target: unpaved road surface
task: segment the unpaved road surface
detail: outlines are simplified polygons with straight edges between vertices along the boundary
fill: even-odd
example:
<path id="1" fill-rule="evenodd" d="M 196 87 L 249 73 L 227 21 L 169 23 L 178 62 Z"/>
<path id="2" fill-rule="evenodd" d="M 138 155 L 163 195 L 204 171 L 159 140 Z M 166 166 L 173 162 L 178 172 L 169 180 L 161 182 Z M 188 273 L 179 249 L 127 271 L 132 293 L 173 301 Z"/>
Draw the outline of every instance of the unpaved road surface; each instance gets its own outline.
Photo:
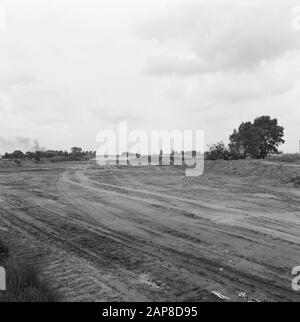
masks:
<path id="1" fill-rule="evenodd" d="M 102 168 L 91 162 L 77 162 L 0 170 L 0 221 L 1 235 L 9 244 L 13 256 L 30 261 L 39 267 L 43 277 L 58 287 L 63 301 L 212 301 L 221 300 L 212 292 L 218 292 L 233 301 L 300 301 L 300 294 L 291 289 L 292 267 L 300 265 L 300 190 L 293 187 L 255 184 L 246 178 L 229 175 L 221 175 L 208 171 L 204 176 L 185 181 L 183 169 L 168 167 L 106 167 Z"/>

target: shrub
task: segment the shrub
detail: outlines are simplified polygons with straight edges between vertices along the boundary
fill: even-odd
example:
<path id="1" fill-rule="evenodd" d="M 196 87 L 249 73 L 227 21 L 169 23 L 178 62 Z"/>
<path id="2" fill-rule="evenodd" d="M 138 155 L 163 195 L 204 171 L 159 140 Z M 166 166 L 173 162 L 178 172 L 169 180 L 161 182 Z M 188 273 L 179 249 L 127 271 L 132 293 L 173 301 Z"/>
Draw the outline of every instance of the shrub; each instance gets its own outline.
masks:
<path id="1" fill-rule="evenodd" d="M 215 144 L 209 146 L 209 150 L 205 153 L 205 159 L 208 160 L 218 160 L 220 159 L 225 160 L 229 160 L 230 158 L 230 153 L 228 149 L 223 142 L 217 142 L 219 143 Z"/>

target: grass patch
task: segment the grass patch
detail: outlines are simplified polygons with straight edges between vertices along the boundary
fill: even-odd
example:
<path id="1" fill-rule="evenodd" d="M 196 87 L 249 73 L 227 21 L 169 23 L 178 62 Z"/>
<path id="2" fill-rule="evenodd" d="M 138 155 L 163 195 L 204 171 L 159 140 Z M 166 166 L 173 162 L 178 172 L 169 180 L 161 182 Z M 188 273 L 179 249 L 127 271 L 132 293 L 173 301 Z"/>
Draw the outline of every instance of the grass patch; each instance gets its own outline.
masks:
<path id="1" fill-rule="evenodd" d="M 286 153 L 288 154 L 284 154 L 270 157 L 268 159 L 271 161 L 285 162 L 292 163 L 296 162 L 296 163 L 300 162 L 300 154 L 298 153 Z"/>
<path id="2" fill-rule="evenodd" d="M 14 261 L 8 256 L 9 250 L 7 246 L 0 240 L 0 264 L 6 268 L 6 291 L 4 292 L 0 291 L 0 302 L 54 302 L 59 300 L 59 295 L 57 290 L 51 286 L 48 282 L 41 280 L 40 273 L 36 267 L 32 265 L 19 261 Z"/>
<path id="3" fill-rule="evenodd" d="M 8 257 L 9 251 L 7 246 L 1 239 L 0 242 L 0 263 L 6 258 Z"/>

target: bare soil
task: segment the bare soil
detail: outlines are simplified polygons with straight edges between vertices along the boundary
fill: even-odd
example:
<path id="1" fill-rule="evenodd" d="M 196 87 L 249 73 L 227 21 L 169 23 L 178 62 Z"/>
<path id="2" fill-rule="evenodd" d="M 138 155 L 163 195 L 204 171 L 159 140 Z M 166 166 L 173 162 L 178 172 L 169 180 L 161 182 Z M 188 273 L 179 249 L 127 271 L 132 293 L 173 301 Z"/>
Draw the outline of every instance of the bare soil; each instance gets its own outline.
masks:
<path id="1" fill-rule="evenodd" d="M 289 180 L 300 173 L 300 168 L 284 168 L 279 164 L 265 164 L 251 161 L 207 163 L 203 177 L 184 179 L 184 169 L 177 167 L 100 167 L 93 161 L 69 163 L 33 165 L 10 168 L 3 167 L 0 172 L 0 237 L 9 244 L 12 255 L 37 265 L 44 278 L 57 287 L 63 301 L 225 301 L 229 299 L 233 301 L 300 301 L 300 294 L 291 289 L 292 268 L 299 265 L 300 227 L 300 190 Z M 218 294 L 225 296 L 222 300 Z"/>

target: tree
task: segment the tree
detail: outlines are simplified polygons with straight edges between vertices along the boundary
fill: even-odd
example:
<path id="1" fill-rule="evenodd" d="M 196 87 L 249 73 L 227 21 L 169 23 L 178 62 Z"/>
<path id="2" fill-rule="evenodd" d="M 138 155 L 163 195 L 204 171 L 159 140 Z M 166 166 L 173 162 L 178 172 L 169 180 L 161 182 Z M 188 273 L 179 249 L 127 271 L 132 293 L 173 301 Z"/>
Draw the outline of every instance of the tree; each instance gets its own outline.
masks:
<path id="1" fill-rule="evenodd" d="M 264 158 L 271 154 L 278 154 L 279 152 L 278 148 L 280 144 L 282 144 L 286 141 L 283 139 L 284 135 L 284 128 L 278 125 L 278 119 L 273 119 L 269 116 L 263 116 L 255 119 L 253 125 L 261 129 L 260 138 L 261 138 L 260 151 L 260 158 Z"/>
<path id="2" fill-rule="evenodd" d="M 21 159 L 25 157 L 23 152 L 19 150 L 16 150 L 11 154 L 12 158 L 19 159 Z"/>
<path id="3" fill-rule="evenodd" d="M 230 157 L 228 148 L 227 148 L 223 142 L 218 142 L 218 143 L 210 145 L 209 148 L 209 149 L 205 154 L 205 159 L 208 160 L 217 160 L 221 159 L 224 160 L 228 160 Z"/>
<path id="4" fill-rule="evenodd" d="M 262 159 L 266 158 L 270 154 L 279 154 L 278 146 L 286 141 L 283 140 L 284 132 L 284 128 L 278 125 L 277 119 L 273 119 L 269 116 L 262 116 L 255 119 L 253 123 L 249 122 L 243 123 L 239 126 L 238 130 L 234 130 L 229 139 L 230 141 L 229 148 L 232 158 L 243 158 L 250 157 L 258 159 Z"/>
<path id="5" fill-rule="evenodd" d="M 81 156 L 82 152 L 82 149 L 78 147 L 72 147 L 71 149 L 71 153 L 72 155 Z"/>
<path id="6" fill-rule="evenodd" d="M 251 122 L 242 123 L 239 127 L 238 131 L 235 129 L 229 139 L 230 141 L 229 148 L 231 155 L 235 158 L 245 158 L 249 156 L 254 158 L 258 158 L 259 154 L 260 138 L 261 132 L 260 128 L 255 128 Z"/>

